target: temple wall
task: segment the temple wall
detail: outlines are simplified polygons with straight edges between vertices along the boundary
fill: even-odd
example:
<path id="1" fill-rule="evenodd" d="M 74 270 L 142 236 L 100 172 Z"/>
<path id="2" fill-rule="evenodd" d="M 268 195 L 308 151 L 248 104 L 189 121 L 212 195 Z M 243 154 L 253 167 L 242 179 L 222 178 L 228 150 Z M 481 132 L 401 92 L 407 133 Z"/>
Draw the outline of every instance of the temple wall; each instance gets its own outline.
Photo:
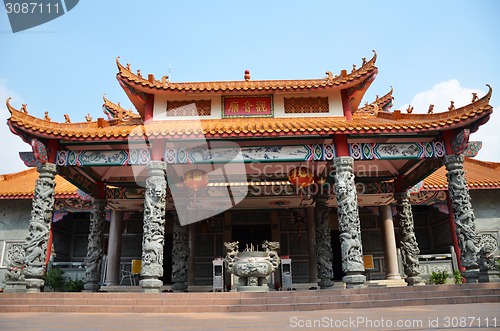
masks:
<path id="1" fill-rule="evenodd" d="M 343 111 L 341 97 L 339 90 L 334 92 L 322 92 L 308 93 L 303 95 L 291 94 L 273 94 L 273 105 L 274 113 L 273 117 L 279 118 L 280 117 L 304 117 L 304 114 L 300 113 L 296 114 L 285 114 L 284 105 L 284 98 L 291 97 L 291 98 L 304 97 L 328 97 L 329 113 L 307 113 L 307 117 L 339 116 L 343 116 Z M 155 119 L 164 119 L 167 107 L 167 103 L 170 99 L 171 101 L 194 100 L 211 100 L 211 115 L 201 117 L 204 119 L 220 119 L 222 116 L 222 101 L 220 95 L 204 95 L 200 96 L 188 95 L 183 96 L 177 95 L 172 97 L 156 95 L 154 103 L 154 115 Z M 177 117 L 171 117 L 172 120 L 183 120 L 198 119 L 198 116 L 181 116 Z"/>
<path id="2" fill-rule="evenodd" d="M 0 288 L 2 288 L 6 269 L 5 256 L 6 258 L 7 251 L 12 242 L 24 242 L 28 234 L 29 223 L 31 215 L 32 201 L 29 199 L 17 200 L 0 200 L 0 281 Z"/>
<path id="3" fill-rule="evenodd" d="M 500 190 L 496 189 L 494 190 L 486 189 L 484 190 L 470 190 L 471 200 L 476 220 L 476 230 L 479 236 L 490 235 L 497 241 L 497 250 L 496 254 L 500 256 Z"/>

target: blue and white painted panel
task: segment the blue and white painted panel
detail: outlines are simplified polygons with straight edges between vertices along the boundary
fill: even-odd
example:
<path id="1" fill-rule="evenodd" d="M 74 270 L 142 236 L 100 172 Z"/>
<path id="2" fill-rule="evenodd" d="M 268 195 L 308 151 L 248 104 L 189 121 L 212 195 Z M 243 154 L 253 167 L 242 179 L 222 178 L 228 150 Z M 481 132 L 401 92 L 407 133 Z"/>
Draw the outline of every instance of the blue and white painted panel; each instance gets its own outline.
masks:
<path id="1" fill-rule="evenodd" d="M 315 161 L 332 160 L 335 156 L 335 149 L 333 145 L 313 144 L 311 145 L 296 145 L 243 147 L 235 148 L 228 148 L 220 147 L 216 148 L 196 147 L 185 148 L 179 147 L 167 147 L 165 154 L 165 161 L 170 164 L 179 163 L 177 164 L 192 163 L 224 163 L 232 161 L 240 152 L 244 163 L 257 162 L 276 162 L 299 161 Z"/>
<path id="2" fill-rule="evenodd" d="M 402 143 L 355 143 L 349 144 L 350 155 L 356 160 L 387 159 L 411 159 L 434 158 L 445 157 L 445 148 L 443 142 L 437 141 L 439 142 L 424 142 Z"/>

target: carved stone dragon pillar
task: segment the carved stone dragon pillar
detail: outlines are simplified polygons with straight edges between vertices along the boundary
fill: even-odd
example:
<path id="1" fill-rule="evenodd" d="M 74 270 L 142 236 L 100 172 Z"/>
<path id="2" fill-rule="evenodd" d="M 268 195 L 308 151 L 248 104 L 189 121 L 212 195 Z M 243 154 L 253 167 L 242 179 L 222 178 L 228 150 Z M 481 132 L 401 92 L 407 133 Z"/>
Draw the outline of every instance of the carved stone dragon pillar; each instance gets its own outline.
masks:
<path id="1" fill-rule="evenodd" d="M 326 205 L 327 197 L 326 195 L 319 195 L 314 198 L 315 202 L 314 215 L 316 244 L 315 248 L 317 261 L 317 269 L 319 281 L 318 285 L 323 289 L 332 287 L 334 283 L 332 280 L 334 275 L 333 272 L 332 261 L 333 257 L 332 252 L 330 230 L 329 221 L 328 206 Z"/>
<path id="2" fill-rule="evenodd" d="M 158 278 L 163 276 L 163 257 L 166 195 L 165 164 L 161 161 L 150 161 L 148 164 L 149 175 L 146 181 L 146 189 L 144 205 L 143 237 L 142 250 L 142 256 L 141 279 L 139 283 L 144 292 L 158 292 L 163 284 Z"/>
<path id="3" fill-rule="evenodd" d="M 189 254 L 190 256 L 188 226 L 181 226 L 178 216 L 175 214 L 173 218 L 174 219 L 173 226 L 173 237 L 172 260 L 172 284 L 171 289 L 174 291 L 186 291 L 188 287 L 187 284 L 188 264 Z"/>
<path id="4" fill-rule="evenodd" d="M 335 190 L 336 194 L 341 246 L 342 266 L 346 276 L 342 278 L 347 288 L 355 288 L 364 287 L 366 279 L 363 258 L 361 235 L 359 214 L 357 196 L 353 171 L 354 160 L 350 157 L 338 157 L 333 161 L 336 168 L 335 183 Z"/>
<path id="5" fill-rule="evenodd" d="M 103 199 L 95 199 L 93 202 L 93 209 L 90 218 L 90 226 L 88 238 L 87 254 L 84 262 L 86 267 L 84 291 L 96 292 L 100 287 L 101 270 L 103 255 L 103 238 L 105 215 L 105 209 L 107 201 Z"/>
<path id="6" fill-rule="evenodd" d="M 401 192 L 394 195 L 397 202 L 398 215 L 399 221 L 399 232 L 401 252 L 403 265 L 406 276 L 405 280 L 409 286 L 417 285 L 421 284 L 421 277 L 419 277 L 419 263 L 418 256 L 420 252 L 414 231 L 414 224 L 413 215 L 410 202 L 409 201 L 409 192 Z"/>
<path id="7" fill-rule="evenodd" d="M 449 155 L 445 157 L 445 165 L 447 170 L 448 188 L 452 205 L 454 219 L 456 226 L 456 231 L 458 239 L 459 247 L 461 251 L 461 264 L 466 270 L 462 273 L 468 283 L 474 283 L 478 281 L 478 274 L 479 270 L 478 257 L 480 251 L 479 242 L 479 238 L 476 232 L 475 218 L 470 199 L 470 197 L 466 182 L 465 173 L 463 169 L 464 155 Z"/>
<path id="8" fill-rule="evenodd" d="M 45 263 L 52 216 L 54 205 L 54 200 L 56 164 L 46 163 L 38 166 L 39 178 L 35 184 L 34 195 L 28 236 L 24 245 L 25 255 L 24 263 L 25 265 L 24 273 L 27 286 L 27 292 L 39 292 L 44 285 L 43 277 L 45 272 Z"/>

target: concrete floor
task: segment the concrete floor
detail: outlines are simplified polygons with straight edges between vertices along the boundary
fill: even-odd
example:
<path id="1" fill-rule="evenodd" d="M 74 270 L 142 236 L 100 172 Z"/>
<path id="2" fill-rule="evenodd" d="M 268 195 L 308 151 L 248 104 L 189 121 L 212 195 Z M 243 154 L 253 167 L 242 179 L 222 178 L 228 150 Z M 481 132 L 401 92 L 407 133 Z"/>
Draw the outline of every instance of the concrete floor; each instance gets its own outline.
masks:
<path id="1" fill-rule="evenodd" d="M 500 329 L 500 303 L 483 303 L 479 304 L 465 304 L 359 309 L 325 310 L 319 311 L 262 313 L 193 313 L 171 314 L 116 314 L 104 313 L 100 314 L 80 313 L 0 313 L 0 330 L 5 331 L 51 331 L 55 330 L 74 331 L 121 331 L 140 330 L 155 331 L 178 330 L 260 330 L 363 330 L 453 330 L 462 329 L 473 330 Z"/>

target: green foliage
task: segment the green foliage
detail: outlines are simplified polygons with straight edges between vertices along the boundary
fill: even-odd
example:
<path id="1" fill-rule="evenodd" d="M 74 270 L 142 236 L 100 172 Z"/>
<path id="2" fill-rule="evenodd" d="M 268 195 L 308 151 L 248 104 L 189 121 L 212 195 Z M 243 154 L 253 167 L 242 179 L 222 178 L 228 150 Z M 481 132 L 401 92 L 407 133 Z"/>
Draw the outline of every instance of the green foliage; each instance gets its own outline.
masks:
<path id="1" fill-rule="evenodd" d="M 66 280 L 64 276 L 64 271 L 58 268 L 52 268 L 46 273 L 44 277 L 45 285 L 52 289 L 54 291 L 59 291 L 63 289 L 65 284 Z"/>
<path id="2" fill-rule="evenodd" d="M 455 270 L 453 274 L 454 282 L 456 284 L 462 284 L 463 282 L 463 277 L 460 271 L 456 270 Z"/>
<path id="3" fill-rule="evenodd" d="M 71 292 L 81 292 L 84 288 L 84 281 L 80 279 L 75 279 L 77 280 L 70 280 L 66 281 L 65 287 L 66 291 Z"/>
<path id="4" fill-rule="evenodd" d="M 439 284 L 445 284 L 449 275 L 447 271 L 439 271 L 437 272 L 433 271 L 429 279 L 429 283 L 432 284 L 436 285 Z"/>

